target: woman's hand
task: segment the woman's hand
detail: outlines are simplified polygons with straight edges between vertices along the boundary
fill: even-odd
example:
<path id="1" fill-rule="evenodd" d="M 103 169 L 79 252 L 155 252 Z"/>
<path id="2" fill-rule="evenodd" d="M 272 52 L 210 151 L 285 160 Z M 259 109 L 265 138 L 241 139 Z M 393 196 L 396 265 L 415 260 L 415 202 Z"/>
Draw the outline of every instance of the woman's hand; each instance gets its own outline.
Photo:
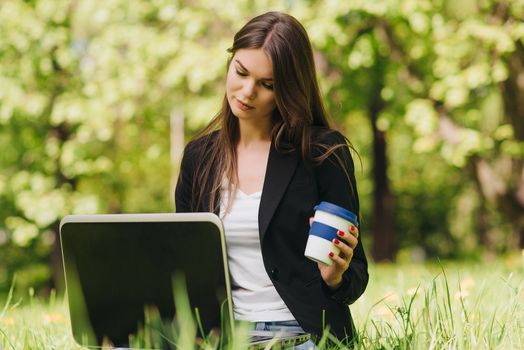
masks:
<path id="1" fill-rule="evenodd" d="M 353 254 L 354 250 L 358 243 L 358 237 L 359 233 L 358 228 L 354 225 L 350 223 L 349 230 L 349 234 L 339 230 L 337 234 L 338 238 L 333 240 L 333 244 L 341 250 L 338 256 L 332 252 L 329 255 L 333 263 L 331 266 L 326 265 L 322 263 L 318 263 L 318 267 L 325 283 L 332 289 L 338 288 L 342 283 L 343 274 L 349 267 Z M 310 226 L 312 225 L 313 217 L 309 219 Z"/>

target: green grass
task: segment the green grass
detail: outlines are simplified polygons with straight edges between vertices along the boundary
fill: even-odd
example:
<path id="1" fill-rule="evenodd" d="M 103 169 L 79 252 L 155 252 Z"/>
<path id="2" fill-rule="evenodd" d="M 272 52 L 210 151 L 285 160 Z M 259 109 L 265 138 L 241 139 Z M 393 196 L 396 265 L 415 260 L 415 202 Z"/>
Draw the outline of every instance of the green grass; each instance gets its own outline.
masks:
<path id="1" fill-rule="evenodd" d="M 350 308 L 359 334 L 353 347 L 360 349 L 524 349 L 524 256 L 514 256 L 510 258 L 482 263 L 472 263 L 394 264 L 370 264 L 370 281 L 365 294 Z M 0 300 L 0 349 L 78 349 L 71 336 L 66 303 L 64 299 L 52 296 L 44 301 L 34 298 L 29 293 L 22 299 Z M 192 347 L 197 325 L 188 325 L 187 321 L 183 321 L 184 327 L 173 326 L 170 333 L 177 348 L 187 349 Z M 141 346 L 152 345 L 146 331 L 140 336 L 134 338 L 134 343 Z M 343 344 L 333 345 L 326 336 L 322 338 L 320 349 L 339 349 Z M 219 339 L 210 338 L 203 346 L 208 349 L 219 348 Z M 242 339 L 238 339 L 227 348 L 241 349 Z"/>

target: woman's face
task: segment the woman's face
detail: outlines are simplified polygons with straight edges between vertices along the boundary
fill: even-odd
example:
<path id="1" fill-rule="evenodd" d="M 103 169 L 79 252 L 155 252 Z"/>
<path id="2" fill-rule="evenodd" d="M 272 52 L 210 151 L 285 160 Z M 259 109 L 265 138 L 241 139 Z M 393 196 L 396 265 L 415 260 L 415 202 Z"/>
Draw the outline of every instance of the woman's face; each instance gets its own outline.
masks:
<path id="1" fill-rule="evenodd" d="M 234 55 L 229 66 L 226 85 L 226 94 L 229 105 L 234 115 L 241 120 L 255 120 L 262 121 L 265 119 L 270 120 L 273 111 L 275 107 L 275 97 L 273 89 L 273 71 L 271 61 L 262 49 L 240 49 Z"/>

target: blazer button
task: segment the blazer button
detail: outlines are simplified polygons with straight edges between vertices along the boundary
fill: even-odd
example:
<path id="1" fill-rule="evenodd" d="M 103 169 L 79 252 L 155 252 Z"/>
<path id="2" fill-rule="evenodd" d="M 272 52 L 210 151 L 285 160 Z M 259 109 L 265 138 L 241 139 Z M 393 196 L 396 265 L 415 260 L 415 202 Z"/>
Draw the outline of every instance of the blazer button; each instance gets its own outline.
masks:
<path id="1" fill-rule="evenodd" d="M 278 281 L 279 277 L 279 272 L 278 268 L 274 267 L 271 271 L 271 276 L 273 280 Z"/>

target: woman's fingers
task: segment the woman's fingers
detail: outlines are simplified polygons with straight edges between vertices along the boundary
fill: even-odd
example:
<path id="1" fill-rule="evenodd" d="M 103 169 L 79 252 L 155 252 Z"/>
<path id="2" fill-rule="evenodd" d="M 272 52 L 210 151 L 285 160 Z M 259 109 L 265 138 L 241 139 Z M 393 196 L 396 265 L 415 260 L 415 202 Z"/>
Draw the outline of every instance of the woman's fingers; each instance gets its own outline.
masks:
<path id="1" fill-rule="evenodd" d="M 329 266 L 321 265 L 319 262 L 319 268 L 321 271 L 325 282 L 330 286 L 332 286 L 329 281 L 340 281 L 343 274 L 349 268 L 354 252 L 354 250 L 358 243 L 358 237 L 359 233 L 357 227 L 353 225 L 349 225 L 349 233 L 342 231 L 337 231 L 337 236 L 332 241 L 333 245 L 339 248 L 340 252 L 338 255 L 333 252 L 329 252 L 329 258 L 333 261 L 333 265 Z M 310 217 L 309 221 L 311 226 L 314 219 Z"/>
<path id="2" fill-rule="evenodd" d="M 355 225 L 351 224 L 349 227 L 349 231 L 354 237 L 358 238 L 359 234 L 359 230 L 358 229 Z"/>
<path id="3" fill-rule="evenodd" d="M 338 231 L 337 234 L 337 236 L 344 240 L 350 247 L 354 249 L 358 243 L 358 241 L 356 237 L 354 235 L 348 234 L 342 231 Z"/>
<path id="4" fill-rule="evenodd" d="M 349 261 L 352 259 L 347 260 L 341 256 L 333 253 L 332 251 L 329 255 L 331 260 L 338 266 L 340 267 L 341 271 L 345 271 L 347 270 L 349 266 Z"/>
<path id="5" fill-rule="evenodd" d="M 334 239 L 333 242 L 334 245 L 340 249 L 341 255 L 342 257 L 347 259 L 348 263 L 351 261 L 353 254 L 353 249 L 352 247 L 337 239 Z"/>
<path id="6" fill-rule="evenodd" d="M 332 260 L 340 267 L 345 271 L 348 267 L 353 255 L 353 251 L 358 243 L 358 237 L 359 233 L 358 229 L 355 225 L 351 224 L 349 227 L 350 234 L 344 232 L 339 230 L 337 233 L 338 238 L 333 239 L 333 244 L 340 249 L 341 254 L 337 255 L 332 252 L 329 255 Z M 309 224 L 311 227 L 314 220 L 313 217 L 309 217 Z"/>

